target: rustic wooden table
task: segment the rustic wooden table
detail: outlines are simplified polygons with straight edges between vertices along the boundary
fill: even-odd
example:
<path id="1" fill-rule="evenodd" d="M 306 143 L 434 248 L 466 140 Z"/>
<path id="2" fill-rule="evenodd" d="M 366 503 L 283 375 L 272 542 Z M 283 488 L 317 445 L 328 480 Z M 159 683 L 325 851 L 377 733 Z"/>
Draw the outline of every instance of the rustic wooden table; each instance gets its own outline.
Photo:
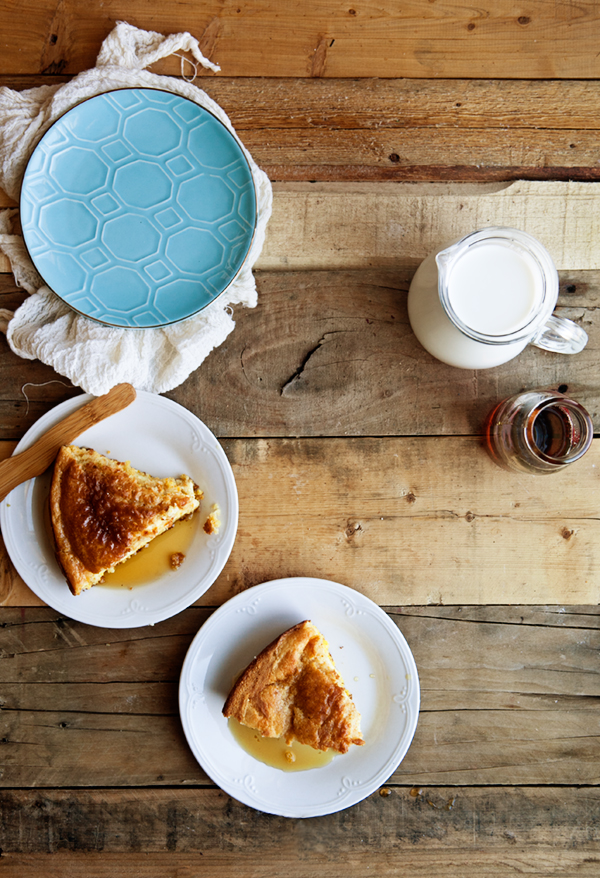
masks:
<path id="1" fill-rule="evenodd" d="M 1 868 L 7 876 L 220 876 L 459 875 L 597 876 L 600 868 L 599 649 L 600 540 L 598 506 L 600 444 L 565 473 L 547 478 L 509 475 L 494 466 L 481 447 L 481 423 L 494 402 L 526 387 L 561 387 L 599 417 L 600 177 L 600 15 L 595 2 L 498 2 L 475 8 L 429 2 L 293 3 L 254 0 L 190 2 L 0 0 L 0 85 L 19 90 L 63 81 L 92 66 L 101 43 L 118 19 L 160 33 L 191 32 L 223 72 L 196 80 L 228 112 L 241 137 L 274 183 L 274 213 L 258 268 L 259 304 L 254 310 L 236 309 L 236 331 L 170 396 L 198 415 L 220 439 L 235 473 L 240 499 L 240 527 L 230 561 L 201 603 L 154 627 L 111 632 L 73 622 L 43 605 L 19 579 L 3 549 L 0 585 Z M 190 753 L 178 717 L 177 686 L 182 660 L 195 633 L 216 606 L 255 583 L 291 575 L 321 576 L 352 586 L 386 608 L 415 653 L 422 689 L 422 707 L 413 746 L 386 786 L 349 810 L 305 821 L 268 816 L 241 805 L 213 785 Z M 406 292 L 414 267 L 440 239 L 493 222 L 524 227 L 543 238 L 561 271 L 560 311 L 583 324 L 591 337 L 585 352 L 573 359 L 531 348 L 506 366 L 482 372 L 458 371 L 435 361 L 416 343 L 407 321 Z M 0 435 L 3 455 L 44 412 L 79 391 L 42 363 L 18 358 L 1 340 Z M 0 305 L 14 310 L 23 299 L 5 260 L 0 264 Z M 180 76 L 178 58 L 156 64 L 155 71 Z"/>

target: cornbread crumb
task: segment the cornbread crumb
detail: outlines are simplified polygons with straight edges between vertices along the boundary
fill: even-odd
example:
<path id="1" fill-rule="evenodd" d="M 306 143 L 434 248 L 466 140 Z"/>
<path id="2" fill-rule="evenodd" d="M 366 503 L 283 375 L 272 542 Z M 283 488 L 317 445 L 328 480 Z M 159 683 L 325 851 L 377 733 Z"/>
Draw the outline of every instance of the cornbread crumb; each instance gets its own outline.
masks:
<path id="1" fill-rule="evenodd" d="M 174 552 L 170 557 L 169 561 L 171 569 L 175 569 L 179 568 L 185 559 L 185 554 L 181 552 Z"/>
<path id="2" fill-rule="evenodd" d="M 217 533 L 220 527 L 221 522 L 220 517 L 220 510 L 218 504 L 213 504 L 211 511 L 204 524 L 204 531 L 209 535 Z"/>

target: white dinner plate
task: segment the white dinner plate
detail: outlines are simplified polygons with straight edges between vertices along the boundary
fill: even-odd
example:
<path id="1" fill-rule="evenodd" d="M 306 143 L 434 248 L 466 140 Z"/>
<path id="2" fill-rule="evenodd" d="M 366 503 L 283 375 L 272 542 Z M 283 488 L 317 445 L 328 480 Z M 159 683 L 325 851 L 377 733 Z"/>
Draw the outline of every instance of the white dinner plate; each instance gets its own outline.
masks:
<path id="1" fill-rule="evenodd" d="M 196 516 L 196 531 L 183 565 L 133 589 L 96 586 L 76 596 L 72 595 L 55 559 L 53 541 L 48 522 L 47 507 L 52 471 L 16 487 L 0 505 L 0 523 L 7 550 L 19 574 L 31 589 L 52 608 L 78 621 L 106 628 L 132 628 L 156 623 L 172 616 L 189 606 L 211 586 L 227 561 L 235 539 L 238 517 L 238 497 L 232 470 L 224 452 L 211 431 L 194 415 L 170 399 L 150 393 L 138 391 L 136 400 L 124 410 L 95 425 L 77 437 L 73 444 L 90 447 L 114 459 L 131 462 L 134 467 L 158 477 L 189 475 L 204 491 L 203 512 Z M 15 453 L 24 450 L 52 426 L 94 397 L 84 394 L 60 404 L 35 423 L 19 443 Z M 221 526 L 218 532 L 209 536 L 202 530 L 206 515 L 215 503 L 220 507 Z"/>
<path id="2" fill-rule="evenodd" d="M 287 578 L 258 585 L 230 599 L 206 621 L 192 642 L 182 668 L 179 695 L 181 720 L 191 750 L 210 778 L 232 797 L 260 811 L 288 817 L 312 817 L 336 812 L 363 800 L 389 778 L 405 756 L 415 732 L 419 712 L 420 692 L 416 664 L 405 638 L 385 612 L 372 601 L 349 587 L 325 580 L 309 578 Z M 347 754 L 337 755 L 325 767 L 287 773 L 259 762 L 239 746 L 221 712 L 232 682 L 259 652 L 288 628 L 304 620 L 312 621 L 328 641 L 332 657 L 361 715 L 361 728 L 366 744 L 352 747 Z"/>

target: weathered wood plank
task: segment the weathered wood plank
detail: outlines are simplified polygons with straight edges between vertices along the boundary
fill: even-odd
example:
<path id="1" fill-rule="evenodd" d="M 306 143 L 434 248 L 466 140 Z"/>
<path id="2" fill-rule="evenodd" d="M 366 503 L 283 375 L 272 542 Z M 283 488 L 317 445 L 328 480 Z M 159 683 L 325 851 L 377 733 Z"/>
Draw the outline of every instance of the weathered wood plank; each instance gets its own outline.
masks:
<path id="1" fill-rule="evenodd" d="M 527 347 L 517 359 L 494 369 L 477 371 L 453 369 L 435 360 L 419 345 L 410 328 L 405 301 L 412 272 L 397 272 L 266 273 L 258 275 L 259 305 L 254 311 L 236 311 L 236 330 L 187 381 L 168 395 L 201 417 L 221 438 L 226 436 L 480 434 L 485 417 L 497 401 L 529 387 L 561 387 L 587 407 L 594 418 L 600 415 L 600 395 L 593 379 L 597 362 L 600 274 L 563 273 L 560 312 L 584 325 L 590 338 L 587 349 L 572 358 Z M 222 388 L 227 386 L 227 404 L 223 405 Z M 15 380 L 4 383 L 15 394 Z"/>
<path id="2" fill-rule="evenodd" d="M 382 3 L 366 0 L 357 9 L 314 1 L 298 5 L 283 5 L 271 0 L 259 4 L 250 0 L 232 4 L 209 0 L 199 7 L 188 0 L 175 0 L 166 7 L 137 0 L 84 5 L 80 0 L 68 0 L 57 7 L 46 0 L 29 0 L 16 6 L 4 0 L 1 10 L 5 24 L 0 53 L 2 74 L 74 73 L 92 66 L 102 41 L 118 19 L 166 34 L 186 30 L 199 38 L 204 51 L 229 76 L 372 77 L 555 78 L 591 79 L 598 76 L 597 40 L 598 10 L 593 1 L 580 2 L 575 10 L 566 0 L 550 5 L 533 0 L 523 10 L 503 0 L 474 11 L 468 7 L 440 5 L 414 0 L 400 8 L 390 0 Z M 162 72 L 180 73 L 180 62 L 174 58 L 155 66 Z"/>
<path id="3" fill-rule="evenodd" d="M 387 271 L 329 272 L 261 272 L 257 275 L 259 303 L 256 309 L 236 309 L 236 331 L 179 387 L 167 394 L 199 416 L 219 437 L 294 436 L 478 434 L 489 410 L 500 400 L 528 387 L 560 387 L 586 406 L 596 420 L 600 415 L 600 391 L 593 379 L 597 360 L 600 283 L 599 272 L 561 272 L 560 312 L 582 324 L 591 338 L 585 351 L 573 358 L 529 347 L 516 359 L 495 369 L 478 371 L 451 369 L 428 355 L 412 335 L 406 309 L 406 296 L 412 271 L 400 269 Z M 79 392 L 69 382 L 38 361 L 25 361 L 10 352 L 5 339 L 0 338 L 0 438 L 17 439 L 48 409 Z M 7 296 L 15 305 L 20 294 L 7 292 L 15 286 L 6 278 Z M 227 385 L 227 402 L 223 402 L 222 387 Z"/>
<path id="4" fill-rule="evenodd" d="M 476 439 L 338 439 L 334 444 L 319 440 L 270 440 L 254 443 L 224 442 L 240 489 L 241 507 L 238 541 L 215 591 L 227 586 L 227 595 L 239 587 L 284 575 L 312 575 L 341 580 L 368 594 L 378 603 L 456 603 L 497 604 L 526 603 L 598 603 L 599 593 L 596 492 L 600 469 L 597 444 L 578 464 L 548 478 L 510 474 L 495 466 Z M 257 497 L 261 526 L 256 529 Z M 531 552 L 537 545 L 544 545 L 544 553 Z M 270 513 L 275 513 L 271 530 Z"/>
<path id="5" fill-rule="evenodd" d="M 599 197 L 600 183 L 520 181 L 512 184 L 326 183 L 275 183 L 273 211 L 262 253 L 256 264 L 257 269 L 356 269 L 380 267 L 415 268 L 423 258 L 441 245 L 481 227 L 496 225 L 520 228 L 540 239 L 550 252 L 558 270 L 600 270 L 600 257 L 596 243 L 600 234 L 600 214 L 595 205 Z M 0 269 L 7 271 L 8 263 L 5 258 Z"/>
<path id="6" fill-rule="evenodd" d="M 278 129 L 264 131 L 239 131 L 240 136 L 258 163 L 273 181 L 433 181 L 440 180 L 463 181 L 562 180 L 598 181 L 598 162 L 600 153 L 597 132 L 570 130 L 563 131 L 497 130 L 492 133 L 487 129 L 388 128 L 375 131 L 312 130 Z"/>
<path id="7" fill-rule="evenodd" d="M 557 80 L 434 79 L 346 78 L 339 79 L 260 77 L 237 78 L 220 75 L 197 80 L 197 84 L 225 109 L 239 132 L 279 130 L 367 130 L 376 132 L 382 128 L 397 129 L 477 129 L 489 131 L 493 129 L 596 131 L 600 128 L 597 109 L 600 89 L 599 81 Z M 52 75 L 13 76 L 0 73 L 0 85 L 18 91 L 46 85 L 58 85 L 69 81 L 71 77 Z"/>
<path id="8" fill-rule="evenodd" d="M 177 681 L 188 645 L 211 612 L 206 608 L 192 607 L 172 618 L 154 626 L 131 629 L 107 629 L 84 625 L 45 608 L 3 609 L 0 630 L 0 678 L 6 683 L 28 684 L 35 682 L 45 684 L 97 684 L 143 682 L 151 684 L 164 681 Z M 76 689 L 65 686 L 62 698 L 77 698 Z M 75 702 L 63 703 L 66 710 L 76 709 Z"/>
<path id="9" fill-rule="evenodd" d="M 423 258 L 442 244 L 481 227 L 496 225 L 520 228 L 540 239 L 550 252 L 558 270 L 600 270 L 600 257 L 596 243 L 600 235 L 600 213 L 596 208 L 600 190 L 600 183 L 520 181 L 509 185 L 497 184 L 322 183 L 318 184 L 296 183 L 275 184 L 273 210 L 263 251 L 256 265 L 258 269 L 356 269 L 380 267 L 415 268 Z"/>
<path id="10" fill-rule="evenodd" d="M 99 698 L 98 687 L 95 683 L 81 683 L 69 681 L 68 687 L 59 682 L 47 682 L 26 684 L 3 682 L 0 697 L 0 710 L 55 711 L 59 703 L 63 711 L 70 713 L 94 713 L 101 714 L 173 716 L 178 710 L 177 692 L 172 679 L 168 681 L 152 682 L 107 682 L 102 687 L 102 699 Z M 574 699 L 573 707 L 585 708 L 580 699 Z M 540 699 L 532 699 L 532 704 L 540 703 Z"/>
<path id="11" fill-rule="evenodd" d="M 492 462 L 477 438 L 423 437 L 411 438 L 224 440 L 223 444 L 234 471 L 240 499 L 240 516 L 237 536 L 230 559 L 201 603 L 216 605 L 251 585 L 285 576 L 306 575 L 341 581 L 359 590 L 379 604 L 412 604 L 598 603 L 600 599 L 600 523 L 597 512 L 597 488 L 600 477 L 600 444 L 597 439 L 585 457 L 562 472 L 545 477 L 507 473 Z M 30 604 L 31 597 L 4 554 L 1 602 L 15 606 Z M 531 548 L 544 545 L 543 553 Z"/>
<path id="12" fill-rule="evenodd" d="M 592 649 L 600 633 L 600 609 L 596 606 L 515 606 L 486 607 L 464 606 L 410 607 L 384 607 L 412 645 L 420 672 L 424 710 L 432 707 L 428 699 L 435 698 L 435 709 L 452 709 L 464 704 L 470 690 L 475 694 L 469 708 L 506 709 L 506 685 L 513 685 L 520 696 L 531 696 L 526 709 L 535 709 L 534 698 L 550 696 L 580 698 L 579 709 L 584 711 L 594 704 L 584 699 L 600 696 L 600 680 L 594 675 L 600 659 Z M 27 698 L 28 686 L 54 688 L 60 694 L 63 711 L 93 711 L 93 703 L 84 701 L 95 685 L 110 686 L 120 712 L 140 714 L 146 712 L 128 699 L 127 686 L 140 683 L 151 685 L 177 680 L 183 658 L 192 639 L 213 610 L 206 607 L 193 607 L 152 627 L 129 629 L 101 629 L 68 619 L 49 608 L 3 608 L 0 633 L 0 667 L 0 679 L 4 686 L 23 686 L 22 695 Z M 17 709 L 18 687 L 10 698 L 3 688 L 4 708 Z M 481 665 L 482 644 L 489 644 L 488 663 Z M 446 688 L 447 676 L 452 671 L 456 686 Z M 37 705 L 18 702 L 21 708 L 34 710 Z M 125 659 L 117 664 L 114 655 Z"/>
<path id="13" fill-rule="evenodd" d="M 273 213 L 258 268 L 317 268 L 416 267 L 423 258 L 442 244 L 482 227 L 493 225 L 517 227 L 532 234 L 545 244 L 559 270 L 600 269 L 600 256 L 595 243 L 600 235 L 600 213 L 596 208 L 600 184 L 522 181 L 508 185 L 428 184 L 309 184 L 299 183 L 275 184 Z"/>
<path id="14" fill-rule="evenodd" d="M 450 847 L 416 854 L 413 848 L 383 852 L 371 848 L 367 841 L 370 836 L 361 826 L 360 833 L 369 852 L 337 853 L 337 859 L 328 859 L 328 844 L 323 841 L 318 852 L 307 857 L 301 849 L 295 847 L 288 860 L 282 851 L 266 854 L 254 849 L 248 854 L 240 852 L 239 843 L 228 849 L 205 855 L 201 852 L 183 853 L 178 852 L 117 854 L 94 853 L 18 854 L 7 853 L 2 856 L 3 874 L 8 878 L 39 878 L 41 873 L 47 878 L 79 878 L 84 871 L 86 878 L 113 878 L 117 875 L 126 875 L 132 878 L 155 878 L 157 873 L 166 878 L 199 878 L 203 876 L 226 878 L 239 871 L 249 878 L 271 878 L 282 873 L 282 863 L 289 878 L 313 878 L 317 874 L 323 878 L 339 878 L 341 863 L 345 875 L 360 878 L 376 867 L 378 877 L 396 878 L 401 857 L 403 873 L 415 878 L 429 878 L 432 874 L 450 878 L 459 874 L 468 878 L 503 878 L 526 875 L 542 878 L 597 878 L 599 858 L 596 849 L 572 852 L 566 842 L 562 849 L 552 844 L 508 847 L 500 856 L 497 850 L 487 851 L 479 847 L 466 849 Z"/>
<path id="15" fill-rule="evenodd" d="M 37 712 L 3 710 L 1 715 L 3 758 L 0 783 L 9 787 L 83 786 L 97 787 L 110 786 L 144 786 L 158 784 L 206 783 L 207 779 L 185 742 L 178 717 L 144 716 L 98 713 L 74 713 L 57 710 Z"/>
<path id="16" fill-rule="evenodd" d="M 0 707 L 4 710 L 56 712 L 57 705 L 61 706 L 61 715 L 90 713 L 112 715 L 171 716 L 177 713 L 177 690 L 171 680 L 166 682 L 104 682 L 100 701 L 97 683 L 68 681 L 68 688 L 62 683 L 38 682 L 29 683 L 17 682 L 3 682 L 0 698 Z M 574 711 L 598 712 L 600 694 L 583 697 L 566 692 L 559 693 L 549 690 L 559 688 L 550 685 L 547 692 L 533 691 L 536 687 L 528 680 L 529 691 L 525 691 L 525 684 L 518 694 L 506 693 L 503 673 L 487 674 L 484 681 L 470 686 L 465 686 L 463 678 L 465 672 L 461 672 L 454 687 L 447 673 L 444 677 L 450 690 L 455 689 L 461 693 L 461 703 L 464 710 L 501 710 L 512 709 L 544 712 L 550 710 Z M 423 693 L 423 710 L 453 710 L 455 705 L 442 689 L 434 689 L 433 685 Z M 425 686 L 429 681 L 429 673 L 425 670 Z"/>
<path id="17" fill-rule="evenodd" d="M 279 129 L 378 130 L 382 128 L 399 129 L 485 129 L 489 140 L 490 129 L 530 129 L 595 131 L 600 127 L 597 110 L 600 87 L 599 81 L 518 81 L 486 79 L 465 80 L 399 79 L 313 79 L 276 78 L 237 79 L 220 76 L 203 79 L 198 85 L 226 109 L 235 127 L 241 131 Z M 13 86 L 17 88 L 31 87 L 23 82 Z"/>
<path id="18" fill-rule="evenodd" d="M 597 757 L 599 740 L 597 712 L 566 709 L 525 711 L 514 714 L 506 710 L 464 710 L 422 711 L 412 748 L 388 782 L 424 784 L 597 784 L 600 780 Z M 3 787 L 124 787 L 211 783 L 203 769 L 196 762 L 184 739 L 178 716 L 77 713 L 58 710 L 50 711 L 2 710 L 1 723 L 3 761 L 0 782 Z"/>
<path id="19" fill-rule="evenodd" d="M 596 607 L 578 608 L 578 617 L 585 611 L 588 625 L 528 624 L 519 620 L 529 612 L 552 624 L 554 608 L 496 608 L 491 620 L 481 608 L 478 622 L 470 615 L 472 608 L 403 608 L 401 613 L 386 608 L 411 645 L 419 671 L 423 703 L 413 746 L 389 782 L 423 784 L 598 784 L 598 703 L 600 699 L 600 613 Z M 2 699 L 0 718 L 3 753 L 1 783 L 3 787 L 168 785 L 185 783 L 206 784 L 209 780 L 190 754 L 180 727 L 176 701 L 177 679 L 185 651 L 209 611 L 193 607 L 172 619 L 148 629 L 107 631 L 67 620 L 49 609 L 3 610 L 0 632 Z M 456 618 L 440 617 L 443 611 Z"/>
<path id="20" fill-rule="evenodd" d="M 172 866 L 180 855 L 196 853 L 195 868 L 218 875 L 231 875 L 227 868 L 253 875 L 280 873 L 257 871 L 259 861 L 275 866 L 274 858 L 302 864 L 292 875 L 336 874 L 329 870 L 343 857 L 344 866 L 368 868 L 365 845 L 378 864 L 394 857 L 402 860 L 404 874 L 420 874 L 425 865 L 441 865 L 445 854 L 447 869 L 460 867 L 459 874 L 543 874 L 553 851 L 555 859 L 546 875 L 565 875 L 576 864 L 578 875 L 594 874 L 585 868 L 584 855 L 590 865 L 598 851 L 597 824 L 600 806 L 598 790 L 565 788 L 532 789 L 507 787 L 491 789 L 449 787 L 417 790 L 404 786 L 377 793 L 347 811 L 313 820 L 292 820 L 256 813 L 216 790 L 70 791 L 5 792 L 1 795 L 3 868 L 15 860 L 6 854 L 36 852 L 56 855 L 47 858 L 50 868 L 68 853 L 85 855 L 86 875 L 100 852 L 109 863 L 111 854 L 172 852 Z M 494 855 L 499 870 L 487 871 Z M 167 874 L 160 859 L 155 861 L 161 875 Z M 573 858 L 570 863 L 562 857 L 567 849 Z M 256 864 L 247 872 L 247 863 L 253 856 Z M 448 874 L 448 870 L 433 869 L 432 874 Z M 123 874 L 140 874 L 127 870 Z"/>
<path id="21" fill-rule="evenodd" d="M 349 79 L 338 80 L 261 78 L 252 79 L 214 78 L 201 80 L 207 92 L 226 108 L 240 136 L 273 181 L 443 180 L 510 180 L 523 179 L 598 180 L 597 106 L 599 85 L 595 82 L 513 82 L 509 81 Z M 7 86 L 22 89 L 47 82 L 47 77 L 0 78 Z"/>
<path id="22" fill-rule="evenodd" d="M 548 248 L 558 270 L 600 270 L 600 257 L 596 243 L 600 235 L 600 214 L 595 203 L 600 199 L 600 183 L 580 183 L 549 181 L 520 181 L 512 184 L 420 183 L 280 183 L 274 185 L 274 202 L 263 251 L 255 266 L 259 269 L 356 269 L 380 267 L 414 268 L 431 252 L 443 244 L 479 228 L 493 225 L 517 227 L 535 236 Z"/>

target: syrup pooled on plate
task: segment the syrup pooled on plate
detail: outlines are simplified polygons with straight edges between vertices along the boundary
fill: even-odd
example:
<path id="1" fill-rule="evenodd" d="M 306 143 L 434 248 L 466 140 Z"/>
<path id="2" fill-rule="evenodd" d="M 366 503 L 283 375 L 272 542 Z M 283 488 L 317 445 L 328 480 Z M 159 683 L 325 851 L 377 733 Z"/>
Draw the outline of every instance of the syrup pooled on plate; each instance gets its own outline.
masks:
<path id="1" fill-rule="evenodd" d="M 307 745 L 301 744 L 295 740 L 289 746 L 283 738 L 271 738 L 262 736 L 258 731 L 243 725 L 232 717 L 228 721 L 228 726 L 233 736 L 237 742 L 249 755 L 268 766 L 288 772 L 303 771 L 322 767 L 330 763 L 336 754 L 334 750 L 320 751 Z"/>
<path id="2" fill-rule="evenodd" d="M 157 537 L 144 548 L 131 558 L 117 566 L 114 572 L 105 574 L 104 579 L 95 587 L 128 588 L 145 584 L 167 573 L 175 570 L 171 562 L 171 556 L 178 554 L 186 555 L 195 537 L 198 524 L 198 516 L 194 514 L 191 518 L 179 521 L 170 529 Z M 181 563 L 185 566 L 185 558 Z"/>

